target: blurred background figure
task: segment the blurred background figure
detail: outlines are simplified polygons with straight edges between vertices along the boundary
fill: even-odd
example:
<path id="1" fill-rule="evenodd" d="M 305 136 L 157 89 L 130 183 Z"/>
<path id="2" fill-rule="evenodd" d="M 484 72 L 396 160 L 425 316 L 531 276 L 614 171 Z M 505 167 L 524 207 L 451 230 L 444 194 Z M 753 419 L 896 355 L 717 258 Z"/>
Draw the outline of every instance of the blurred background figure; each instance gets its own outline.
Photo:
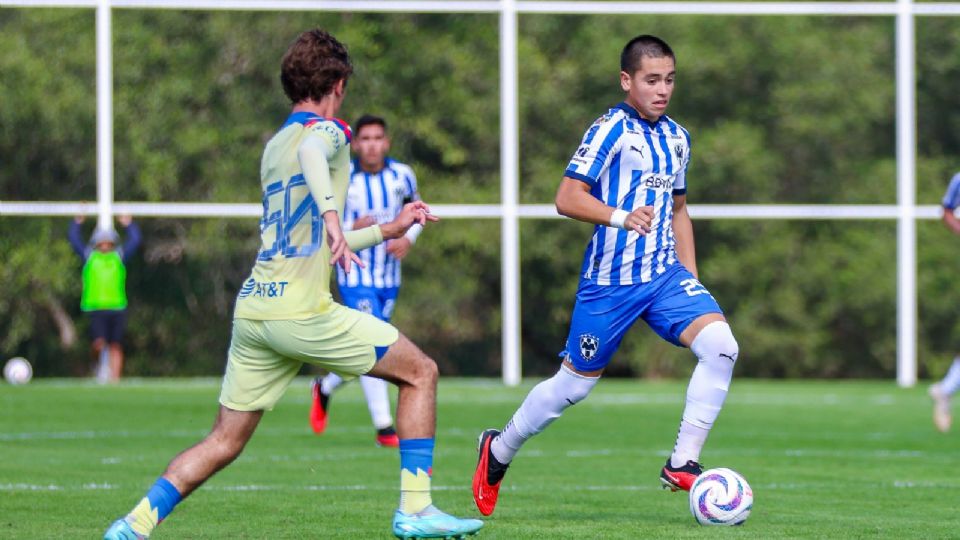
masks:
<path id="1" fill-rule="evenodd" d="M 934 400 L 933 413 L 934 423 L 938 430 L 946 433 L 950 428 L 952 420 L 950 399 L 952 395 L 960 389 L 960 355 L 954 360 L 947 374 L 943 380 L 932 385 L 929 389 L 929 395 Z M 953 213 L 960 205 L 960 172 L 952 177 L 942 202 L 943 210 L 943 223 L 955 234 L 960 235 L 960 219 Z"/>
<path id="2" fill-rule="evenodd" d="M 71 221 L 68 231 L 68 238 L 73 249 L 83 261 L 82 278 L 81 310 L 89 316 L 93 357 L 98 360 L 95 375 L 100 382 L 114 382 L 120 379 L 123 365 L 123 353 L 122 342 L 127 320 L 126 264 L 141 243 L 141 234 L 139 228 L 129 215 L 119 216 L 118 221 L 124 229 L 126 240 L 122 247 L 119 246 L 119 235 L 112 227 L 108 229 L 96 228 L 87 244 L 82 241 L 81 226 L 85 220 L 85 216 L 79 215 Z"/>
<path id="3" fill-rule="evenodd" d="M 356 157 L 351 161 L 349 186 L 343 219 L 344 230 L 359 229 L 392 221 L 400 212 L 406 203 L 420 199 L 415 175 L 411 167 L 387 156 L 391 145 L 384 118 L 364 114 L 354 124 L 354 139 L 351 145 Z M 386 322 L 390 322 L 401 282 L 401 263 L 422 230 L 422 226 L 416 223 L 402 237 L 356 252 L 365 265 L 348 274 L 337 266 L 338 286 L 344 305 L 375 316 Z M 360 381 L 376 433 L 375 440 L 379 446 L 398 447 L 399 439 L 394 427 L 386 380 L 361 375 Z M 345 380 L 334 372 L 324 377 L 317 377 L 312 385 L 311 427 L 316 434 L 322 434 L 326 426 L 330 396 Z"/>

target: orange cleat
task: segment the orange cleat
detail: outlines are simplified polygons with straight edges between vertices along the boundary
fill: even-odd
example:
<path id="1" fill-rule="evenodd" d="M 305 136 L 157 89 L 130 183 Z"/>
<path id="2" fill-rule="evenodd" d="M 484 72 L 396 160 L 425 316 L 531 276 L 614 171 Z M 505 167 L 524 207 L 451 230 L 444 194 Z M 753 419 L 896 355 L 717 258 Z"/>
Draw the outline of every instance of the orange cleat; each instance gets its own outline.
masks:
<path id="1" fill-rule="evenodd" d="M 702 468 L 700 464 L 691 460 L 682 466 L 677 468 L 672 468 L 670 458 L 668 458 L 666 463 L 661 472 L 660 479 L 664 489 L 669 489 L 674 492 L 680 490 L 689 491 L 697 477 L 702 473 Z"/>
<path id="2" fill-rule="evenodd" d="M 377 430 L 376 441 L 376 445 L 383 447 L 391 447 L 395 448 L 399 447 L 399 438 L 393 426 L 391 426 L 386 428 Z"/>
<path id="3" fill-rule="evenodd" d="M 473 496 L 478 509 L 482 515 L 487 516 L 492 514 L 496 506 L 501 483 L 509 464 L 502 464 L 496 460 L 490 449 L 491 442 L 501 433 L 497 430 L 489 429 L 481 433 L 479 438 L 478 451 L 479 455 L 477 467 L 473 479 Z"/>
<path id="4" fill-rule="evenodd" d="M 326 427 L 327 421 L 327 409 L 329 401 L 329 396 L 324 394 L 320 390 L 321 386 L 317 378 L 311 383 L 312 389 L 312 404 L 310 412 L 310 424 L 315 434 L 319 435 L 323 433 Z"/>

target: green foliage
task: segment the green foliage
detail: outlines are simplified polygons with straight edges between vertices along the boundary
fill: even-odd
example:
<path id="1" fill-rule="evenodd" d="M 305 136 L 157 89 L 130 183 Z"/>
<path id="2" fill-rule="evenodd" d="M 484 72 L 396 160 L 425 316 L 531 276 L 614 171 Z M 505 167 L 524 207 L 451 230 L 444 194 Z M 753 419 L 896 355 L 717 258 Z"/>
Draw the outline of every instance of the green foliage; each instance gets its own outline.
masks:
<path id="1" fill-rule="evenodd" d="M 356 68 L 341 115 L 349 121 L 366 112 L 385 115 L 390 125 L 394 156 L 414 166 L 425 199 L 434 203 L 496 203 L 499 199 L 499 141 L 498 18 L 494 15 L 220 12 L 126 9 L 113 11 L 115 190 L 117 200 L 240 202 L 259 201 L 258 171 L 261 148 L 289 112 L 277 78 L 279 59 L 297 33 L 314 24 L 326 27 L 348 45 Z M 587 125 L 622 97 L 617 80 L 619 52 L 626 39 L 640 32 L 656 33 L 675 46 L 679 82 L 669 113 L 691 131 L 693 142 L 689 202 L 698 203 L 895 203 L 896 197 L 893 19 L 882 17 L 554 16 L 526 14 L 519 17 L 520 201 L 550 204 L 564 167 Z M 894 222 L 697 222 L 699 275 L 724 308 L 741 343 L 744 376 L 891 376 L 895 368 L 896 230 Z M 10 9 L 0 11 L 0 194 L 4 200 L 93 200 L 96 196 L 95 78 L 93 9 Z M 219 373 L 225 358 L 234 294 L 248 273 L 257 244 L 255 219 L 142 219 L 146 242 L 129 271 L 128 372 L 154 375 Z M 447 220 L 427 230 L 408 258 L 395 323 L 440 362 L 443 373 L 496 374 L 501 360 L 499 222 Z M 0 296 L 0 354 L 30 356 L 39 375 L 78 374 L 87 371 L 86 322 L 77 311 L 79 264 L 63 240 L 66 219 L 0 219 L 1 279 L 14 294 Z M 582 252 L 592 227 L 567 220 L 526 220 L 521 224 L 522 326 L 524 373 L 551 373 L 565 341 Z M 956 167 L 960 120 L 952 88 L 960 70 L 960 34 L 953 18 L 918 18 L 918 203 L 936 204 Z M 935 222 L 919 226 L 920 360 L 937 376 L 954 353 L 957 319 L 951 294 L 956 238 Z M 609 373 L 668 377 L 688 372 L 690 353 L 665 343 L 639 324 L 627 337 Z"/>

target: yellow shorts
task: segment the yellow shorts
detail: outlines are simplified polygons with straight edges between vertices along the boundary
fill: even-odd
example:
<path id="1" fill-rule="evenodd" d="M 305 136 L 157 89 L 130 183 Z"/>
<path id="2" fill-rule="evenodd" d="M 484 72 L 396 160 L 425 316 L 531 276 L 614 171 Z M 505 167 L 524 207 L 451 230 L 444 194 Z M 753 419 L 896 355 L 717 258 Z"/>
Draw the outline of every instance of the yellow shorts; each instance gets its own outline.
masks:
<path id="1" fill-rule="evenodd" d="M 349 378 L 365 374 L 373 367 L 377 359 L 377 349 L 389 347 L 398 339 L 398 330 L 391 325 L 372 316 L 335 303 L 332 311 L 301 320 L 270 320 L 234 319 L 232 337 L 219 402 L 228 408 L 240 411 L 268 410 L 273 408 L 304 363 L 314 364 Z"/>

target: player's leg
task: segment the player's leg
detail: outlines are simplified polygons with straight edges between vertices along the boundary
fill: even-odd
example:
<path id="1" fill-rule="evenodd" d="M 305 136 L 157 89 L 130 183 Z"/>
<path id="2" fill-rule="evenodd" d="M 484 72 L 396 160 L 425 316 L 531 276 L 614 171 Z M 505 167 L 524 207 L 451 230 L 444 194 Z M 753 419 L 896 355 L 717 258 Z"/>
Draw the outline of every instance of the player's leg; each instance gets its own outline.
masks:
<path id="1" fill-rule="evenodd" d="M 109 351 L 109 361 L 110 377 L 112 381 L 116 382 L 121 378 L 123 369 L 124 357 L 122 342 L 126 327 L 127 319 L 125 310 L 109 312 L 107 319 L 107 340 Z"/>
<path id="2" fill-rule="evenodd" d="M 387 382 L 378 378 L 366 376 L 360 376 L 360 383 L 366 398 L 368 408 L 376 433 L 376 442 L 379 446 L 394 447 L 399 446 L 399 437 L 393 425 L 393 419 L 390 409 L 390 403 Z"/>
<path id="3" fill-rule="evenodd" d="M 929 389 L 929 395 L 934 400 L 933 415 L 934 425 L 942 432 L 946 432 L 951 428 L 952 418 L 950 404 L 951 396 L 960 390 L 960 356 L 954 359 L 947 374 L 943 380 L 933 385 Z"/>
<path id="4" fill-rule="evenodd" d="M 316 377 L 311 384 L 312 401 L 310 413 L 310 421 L 311 427 L 315 434 L 320 435 L 325 431 L 329 416 L 329 408 L 332 395 L 346 380 L 335 372 L 330 372 L 322 377 Z M 375 307 L 378 301 L 375 289 L 366 287 L 341 287 L 340 291 L 343 302 L 347 307 L 376 316 Z"/>
<path id="5" fill-rule="evenodd" d="M 699 463 L 701 450 L 725 400 L 739 351 L 737 343 L 715 299 L 685 268 L 677 263 L 654 283 L 658 289 L 655 300 L 644 317 L 653 330 L 670 342 L 690 348 L 698 360 L 688 386 L 684 408 L 674 450 L 661 471 L 661 482 L 673 491 L 679 489 L 688 490 L 701 471 Z"/>
<path id="6" fill-rule="evenodd" d="M 147 538 L 153 530 L 173 509 L 180 500 L 188 495 L 207 479 L 234 460 L 238 456 L 253 433 L 264 411 L 273 407 L 296 374 L 302 364 L 279 355 L 271 348 L 265 334 L 265 325 L 279 321 L 264 322 L 235 319 L 226 371 L 221 391 L 219 412 L 211 432 L 199 443 L 176 456 L 163 474 L 136 507 L 126 516 L 116 521 L 105 534 L 104 539 Z"/>
<path id="7" fill-rule="evenodd" d="M 643 296 L 630 288 L 601 287 L 586 282 L 580 284 L 565 350 L 560 354 L 566 358 L 557 373 L 533 388 L 501 432 L 494 429 L 485 430 L 480 436 L 478 464 L 473 479 L 474 500 L 482 514 L 490 515 L 496 506 L 500 484 L 509 465 L 519 450 L 530 438 L 543 431 L 569 407 L 585 399 L 596 384 L 627 330 L 635 321 L 642 310 Z"/>
<path id="8" fill-rule="evenodd" d="M 110 378 L 109 349 L 107 340 L 108 330 L 107 322 L 105 317 L 106 311 L 87 311 L 90 324 L 91 356 L 93 363 L 93 368 L 92 372 L 99 383 L 104 383 L 109 382 Z"/>
<path id="9" fill-rule="evenodd" d="M 455 537 L 476 533 L 484 523 L 475 519 L 461 519 L 444 513 L 433 505 L 430 491 L 435 441 L 436 411 L 436 388 L 438 373 L 436 363 L 400 333 L 397 339 L 390 347 L 368 374 L 395 383 L 398 387 L 398 396 L 396 426 L 399 437 L 401 476 L 401 490 L 400 505 L 394 516 L 393 533 L 400 538 Z"/>
<path id="10" fill-rule="evenodd" d="M 153 532 L 154 528 L 170 514 L 176 505 L 217 472 L 233 461 L 240 453 L 252 435 L 264 411 L 234 411 L 221 405 L 216 421 L 210 433 L 200 442 L 177 455 L 170 463 L 163 474 L 134 508 L 124 517 L 114 522 L 105 535 L 104 539 L 147 538 Z"/>
<path id="11" fill-rule="evenodd" d="M 388 447 L 399 447 L 399 437 L 393 425 L 388 389 L 386 381 L 374 377 L 360 376 L 360 383 L 363 390 L 374 427 L 377 431 L 376 440 L 378 445 Z M 372 315 L 386 322 L 390 322 L 397 294 L 397 287 L 376 290 L 376 301 L 373 305 Z"/>
<path id="12" fill-rule="evenodd" d="M 437 368 L 434 362 L 389 324 L 372 316 L 336 304 L 330 312 L 310 320 L 285 322 L 291 326 L 290 338 L 279 351 L 288 357 L 316 364 L 346 376 L 370 375 L 393 382 L 399 386 L 397 425 L 400 438 L 401 493 L 400 507 L 394 515 L 393 530 L 395 535 L 408 538 L 433 537 L 456 537 L 476 532 L 483 525 L 480 520 L 459 519 L 441 512 L 433 506 L 430 494 L 435 428 L 435 411 Z"/>

